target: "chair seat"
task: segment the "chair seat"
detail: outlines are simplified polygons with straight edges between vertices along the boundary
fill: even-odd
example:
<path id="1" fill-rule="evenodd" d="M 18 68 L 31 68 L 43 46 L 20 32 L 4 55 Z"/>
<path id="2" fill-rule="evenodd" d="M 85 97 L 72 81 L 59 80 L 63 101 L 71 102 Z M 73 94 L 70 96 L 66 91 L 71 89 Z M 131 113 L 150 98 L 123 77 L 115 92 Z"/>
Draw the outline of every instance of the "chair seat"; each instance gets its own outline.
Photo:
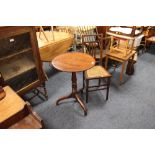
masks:
<path id="1" fill-rule="evenodd" d="M 94 78 L 101 78 L 106 77 L 104 78 L 111 77 L 111 75 L 106 69 L 101 66 L 95 66 L 90 69 L 86 71 L 85 70 L 85 75 L 87 79 Z"/>
<path id="2" fill-rule="evenodd" d="M 30 114 L 28 115 L 18 122 L 9 127 L 9 129 L 41 129 L 42 127 L 41 123 L 36 120 L 32 114 Z"/>

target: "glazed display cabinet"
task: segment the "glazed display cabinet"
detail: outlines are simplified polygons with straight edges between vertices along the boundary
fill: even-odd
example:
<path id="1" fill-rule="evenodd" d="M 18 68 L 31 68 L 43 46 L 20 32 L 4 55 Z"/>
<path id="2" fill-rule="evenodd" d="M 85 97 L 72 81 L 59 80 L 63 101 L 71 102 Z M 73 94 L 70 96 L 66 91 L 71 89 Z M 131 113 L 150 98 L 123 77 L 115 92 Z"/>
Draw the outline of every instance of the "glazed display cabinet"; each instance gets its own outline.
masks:
<path id="1" fill-rule="evenodd" d="M 22 95 L 29 91 L 38 87 L 45 83 L 46 78 L 42 68 L 42 63 L 40 59 L 39 51 L 38 46 L 36 35 L 35 28 L 30 26 L 23 26 L 19 27 L 15 26 L 10 26 L 6 27 L 0 27 L 0 67 L 1 81 L 1 85 L 8 85 L 12 87 L 18 94 Z"/>

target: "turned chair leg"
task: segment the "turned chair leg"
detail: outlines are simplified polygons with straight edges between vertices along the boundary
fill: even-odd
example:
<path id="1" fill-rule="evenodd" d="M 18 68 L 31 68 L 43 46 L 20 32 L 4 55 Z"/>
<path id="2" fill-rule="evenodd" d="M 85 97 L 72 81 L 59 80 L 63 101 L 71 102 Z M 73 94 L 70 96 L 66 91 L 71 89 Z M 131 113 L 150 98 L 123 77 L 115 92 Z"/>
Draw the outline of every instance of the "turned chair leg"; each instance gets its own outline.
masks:
<path id="1" fill-rule="evenodd" d="M 83 82 L 83 85 L 81 90 L 80 91 L 82 95 L 85 88 L 85 77 L 84 73 L 86 72 L 82 72 L 83 76 L 82 74 L 83 80 L 82 78 Z"/>
<path id="2" fill-rule="evenodd" d="M 106 96 L 106 100 L 108 100 L 109 92 L 110 80 L 110 78 L 108 78 L 107 81 L 107 89 Z"/>
<path id="3" fill-rule="evenodd" d="M 89 80 L 86 79 L 86 103 L 88 103 L 88 90 L 89 84 Z"/>
<path id="4" fill-rule="evenodd" d="M 83 91 L 85 87 L 85 76 L 83 71 Z"/>
<path id="5" fill-rule="evenodd" d="M 101 83 L 101 79 L 99 78 L 98 85 L 99 87 Z"/>

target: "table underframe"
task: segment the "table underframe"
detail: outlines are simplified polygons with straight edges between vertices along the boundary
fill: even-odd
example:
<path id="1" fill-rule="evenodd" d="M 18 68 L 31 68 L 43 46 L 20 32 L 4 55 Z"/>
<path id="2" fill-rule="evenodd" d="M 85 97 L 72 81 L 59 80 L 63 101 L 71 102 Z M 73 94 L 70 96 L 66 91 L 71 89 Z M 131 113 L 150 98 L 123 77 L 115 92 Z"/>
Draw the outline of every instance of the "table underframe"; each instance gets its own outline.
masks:
<path id="1" fill-rule="evenodd" d="M 124 60 L 119 59 L 119 57 L 117 58 L 110 55 L 106 55 L 106 57 L 105 68 L 108 69 L 108 59 L 111 59 L 119 62 L 122 63 L 122 66 L 119 79 L 119 83 L 120 85 L 123 84 L 123 76 L 126 64 L 126 62 L 130 59 L 131 59 L 133 64 L 134 62 L 133 61 L 135 53 L 131 55 L 131 56 Z"/>
<path id="2" fill-rule="evenodd" d="M 61 104 L 59 102 L 66 99 L 72 98 L 76 99 L 76 100 L 79 104 L 83 110 L 84 112 L 85 117 L 87 114 L 87 109 L 84 103 L 80 98 L 78 94 L 77 85 L 77 81 L 76 72 L 72 72 L 72 78 L 71 76 L 72 86 L 72 91 L 69 95 L 62 97 L 56 101 L 56 105 L 57 105 Z"/>

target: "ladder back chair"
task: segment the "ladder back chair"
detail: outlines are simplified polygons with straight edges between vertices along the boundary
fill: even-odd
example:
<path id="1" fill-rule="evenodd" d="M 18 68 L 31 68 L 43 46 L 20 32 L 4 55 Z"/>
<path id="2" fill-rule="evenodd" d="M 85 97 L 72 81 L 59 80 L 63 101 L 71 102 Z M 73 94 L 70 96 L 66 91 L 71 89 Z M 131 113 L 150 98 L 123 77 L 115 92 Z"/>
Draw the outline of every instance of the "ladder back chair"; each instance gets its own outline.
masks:
<path id="1" fill-rule="evenodd" d="M 83 73 L 83 88 L 86 88 L 86 102 L 88 102 L 88 93 L 92 91 L 102 90 L 106 89 L 106 100 L 108 100 L 109 90 L 111 74 L 103 67 L 103 58 L 105 58 L 105 54 L 103 50 L 103 35 L 99 34 L 95 35 L 83 35 L 82 38 L 83 52 L 89 54 L 94 57 L 96 61 L 96 65 L 92 68 L 88 70 Z M 98 85 L 90 85 L 90 80 L 98 80 Z"/>
<path id="2" fill-rule="evenodd" d="M 96 26 L 77 26 L 76 29 L 75 37 L 75 41 L 76 45 L 82 47 L 82 35 L 89 35 L 98 34 Z"/>
<path id="3" fill-rule="evenodd" d="M 150 49 L 151 44 L 154 44 L 155 42 L 155 27 L 154 26 L 152 27 L 148 27 L 148 28 L 145 40 L 145 47 L 146 51 L 148 49 Z"/>

